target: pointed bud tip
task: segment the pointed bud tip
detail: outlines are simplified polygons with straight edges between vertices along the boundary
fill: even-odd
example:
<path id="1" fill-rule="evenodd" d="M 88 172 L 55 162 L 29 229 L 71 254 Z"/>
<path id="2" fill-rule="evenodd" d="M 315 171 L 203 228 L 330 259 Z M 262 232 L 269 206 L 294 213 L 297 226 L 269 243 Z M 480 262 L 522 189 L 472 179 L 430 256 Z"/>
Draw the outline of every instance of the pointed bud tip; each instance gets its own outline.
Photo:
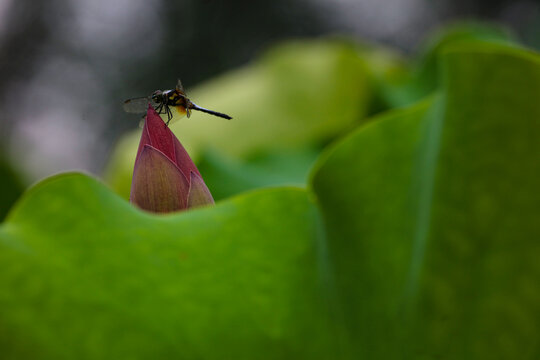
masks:
<path id="1" fill-rule="evenodd" d="M 199 207 L 199 206 L 215 204 L 213 198 L 208 188 L 200 176 L 194 172 L 190 172 L 190 187 L 188 199 L 188 208 Z"/>

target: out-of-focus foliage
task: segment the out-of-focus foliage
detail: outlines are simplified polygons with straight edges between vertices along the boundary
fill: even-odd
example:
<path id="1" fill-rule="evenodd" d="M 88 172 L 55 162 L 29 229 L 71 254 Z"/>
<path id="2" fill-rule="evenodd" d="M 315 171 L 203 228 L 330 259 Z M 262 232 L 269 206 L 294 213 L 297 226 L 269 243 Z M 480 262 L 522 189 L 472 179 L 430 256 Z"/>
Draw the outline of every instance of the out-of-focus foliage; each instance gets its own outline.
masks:
<path id="1" fill-rule="evenodd" d="M 417 59 L 411 64 L 410 68 L 398 68 L 393 71 L 388 71 L 378 76 L 380 80 L 376 82 L 381 99 L 380 100 L 386 108 L 392 108 L 410 105 L 435 91 L 440 82 L 440 63 L 439 58 L 448 48 L 474 40 L 487 41 L 511 45 L 515 39 L 508 29 L 491 24 L 473 23 L 460 23 L 440 30 L 433 34 L 424 44 Z"/>
<path id="2" fill-rule="evenodd" d="M 358 124 L 365 116 L 372 94 L 365 60 L 359 57 L 356 46 L 348 42 L 327 40 L 307 42 L 294 42 L 279 46 L 268 52 L 256 63 L 225 75 L 188 92 L 191 99 L 199 105 L 229 114 L 234 118 L 230 121 L 197 112 L 189 119 L 184 118 L 172 125 L 172 129 L 193 157 L 206 161 L 207 165 L 213 164 L 215 156 L 205 160 L 201 159 L 201 151 L 217 151 L 225 161 L 209 171 L 219 176 L 220 169 L 228 164 L 227 158 L 232 158 L 232 162 L 248 162 L 252 159 L 260 159 L 262 154 L 305 152 L 305 148 L 317 147 Z M 125 197 L 129 194 L 130 179 L 133 167 L 133 152 L 137 147 L 138 131 L 121 142 L 110 164 L 107 177 L 115 190 Z M 299 155 L 300 165 L 307 177 L 307 171 L 314 158 Z M 246 182 L 258 186 L 268 184 L 253 178 Z M 238 188 L 238 184 L 230 183 L 226 187 L 240 191 L 253 187 Z M 288 179 L 288 172 L 284 168 L 280 178 Z M 228 191 L 223 194 L 228 196 L 236 192 Z M 296 180 L 296 175 L 292 174 L 291 179 Z"/>
<path id="3" fill-rule="evenodd" d="M 24 186 L 20 177 L 10 164 L 0 155 L 0 220 L 3 220 L 7 213 L 14 203 L 24 190 Z"/>
<path id="4" fill-rule="evenodd" d="M 213 196 L 217 199 L 223 199 L 246 190 L 279 184 L 286 184 L 300 186 L 306 186 L 309 172 L 318 157 L 320 149 L 316 147 L 303 147 L 305 148 L 281 150 L 276 149 L 258 153 L 244 159 L 232 157 L 211 149 L 203 152 L 199 162 L 198 168 L 204 175 L 205 181 L 212 191 Z"/>
<path id="5" fill-rule="evenodd" d="M 241 89 L 251 83 L 253 93 L 274 95 L 269 84 L 281 84 L 271 75 L 273 67 L 295 68 L 282 80 L 309 81 L 319 73 L 294 56 L 289 46 L 277 50 L 257 64 L 203 86 L 191 94 L 195 103 L 238 116 L 231 121 L 201 117 L 178 122 L 176 134 L 199 155 L 201 173 L 221 198 L 254 187 L 304 181 L 310 170 L 307 189 L 284 187 L 259 190 L 218 202 L 216 206 L 174 215 L 156 216 L 140 212 L 100 183 L 84 175 L 66 174 L 51 178 L 32 188 L 20 201 L 0 229 L 0 347 L 5 358 L 68 359 L 149 358 L 216 359 L 432 359 L 539 359 L 538 334 L 540 330 L 540 243 L 540 196 L 536 189 L 540 170 L 540 103 L 535 99 L 540 91 L 540 57 L 534 53 L 496 41 L 484 42 L 472 35 L 468 40 L 450 41 L 433 56 L 437 77 L 418 103 L 365 120 L 364 115 L 393 103 L 383 90 L 399 87 L 391 74 L 405 74 L 414 83 L 416 68 L 408 68 L 388 53 L 329 43 L 304 45 L 320 58 L 333 60 L 316 69 L 335 70 L 343 52 L 357 84 L 344 77 L 334 89 L 357 89 L 353 99 L 330 98 L 354 109 L 332 105 L 333 112 L 319 116 L 307 106 L 297 116 L 313 116 L 296 120 L 282 95 L 276 95 L 274 115 L 289 116 L 292 122 L 256 110 L 268 99 L 249 98 L 245 115 L 234 114 Z M 130 175 L 127 151 L 136 151 L 129 138 L 118 149 L 109 173 L 117 190 Z M 315 93 L 303 83 L 287 85 L 290 96 L 308 101 Z M 253 125 L 245 119 L 252 105 Z M 383 57 L 382 66 L 371 61 Z"/>
<path id="6" fill-rule="evenodd" d="M 341 39 L 330 39 L 306 42 L 296 41 L 275 47 L 253 64 L 201 85 L 188 94 L 198 104 L 230 114 L 234 119 L 229 121 L 198 113 L 191 118 L 178 121 L 171 127 L 193 157 L 199 160 L 205 180 L 215 191 L 215 199 L 219 200 L 246 190 L 268 185 L 293 184 L 305 183 L 308 172 L 316 157 L 326 144 L 363 122 L 367 115 L 393 108 L 411 104 L 434 91 L 438 83 L 437 57 L 449 46 L 472 40 L 486 40 L 507 41 L 510 37 L 505 30 L 495 26 L 472 24 L 451 27 L 437 34 L 425 44 L 422 55 L 409 66 L 396 54 L 387 49 L 381 49 Z M 127 199 L 139 133 L 135 132 L 121 141 L 109 165 L 106 177 L 116 191 Z M 275 161 L 275 156 L 288 158 L 288 161 Z"/>

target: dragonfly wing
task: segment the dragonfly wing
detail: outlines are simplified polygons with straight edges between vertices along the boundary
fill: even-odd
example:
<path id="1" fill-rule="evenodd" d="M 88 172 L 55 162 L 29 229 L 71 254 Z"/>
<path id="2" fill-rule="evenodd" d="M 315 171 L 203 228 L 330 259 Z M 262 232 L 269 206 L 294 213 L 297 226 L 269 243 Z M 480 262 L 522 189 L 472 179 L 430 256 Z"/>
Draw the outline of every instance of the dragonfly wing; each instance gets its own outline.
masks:
<path id="1" fill-rule="evenodd" d="M 183 95 L 185 95 L 185 91 L 182 84 L 180 79 L 177 80 L 176 90 L 177 90 Z"/>
<path id="2" fill-rule="evenodd" d="M 153 102 L 150 98 L 146 97 L 141 97 L 139 98 L 134 98 L 126 100 L 123 105 L 124 111 L 130 113 L 135 113 L 137 114 L 146 113 L 146 112 L 148 108 L 148 103 L 151 103 L 154 108 L 157 106 L 157 103 Z"/>

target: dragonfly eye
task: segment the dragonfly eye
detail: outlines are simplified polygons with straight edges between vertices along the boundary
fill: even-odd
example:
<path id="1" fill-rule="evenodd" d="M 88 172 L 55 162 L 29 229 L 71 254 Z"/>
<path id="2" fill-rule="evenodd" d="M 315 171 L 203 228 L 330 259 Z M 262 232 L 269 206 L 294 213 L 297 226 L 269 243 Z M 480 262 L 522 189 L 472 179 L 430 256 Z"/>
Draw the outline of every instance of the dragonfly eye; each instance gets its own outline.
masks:
<path id="1" fill-rule="evenodd" d="M 156 102 L 160 102 L 162 98 L 162 93 L 159 91 L 157 91 L 152 94 L 151 99 Z"/>

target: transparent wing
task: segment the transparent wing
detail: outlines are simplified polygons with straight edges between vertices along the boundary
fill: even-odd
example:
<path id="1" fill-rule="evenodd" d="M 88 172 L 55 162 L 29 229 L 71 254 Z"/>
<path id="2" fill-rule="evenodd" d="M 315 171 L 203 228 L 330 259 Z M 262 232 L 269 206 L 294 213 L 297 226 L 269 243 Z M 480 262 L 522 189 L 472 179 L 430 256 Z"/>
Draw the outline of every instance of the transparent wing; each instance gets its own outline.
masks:
<path id="1" fill-rule="evenodd" d="M 126 100 L 123 105 L 124 111 L 130 113 L 135 113 L 137 114 L 146 113 L 148 107 L 148 103 L 151 103 L 154 108 L 158 105 L 150 98 L 148 97 L 140 97 L 138 98 L 134 98 Z"/>
<path id="2" fill-rule="evenodd" d="M 182 84 L 180 79 L 177 80 L 176 90 L 180 91 L 181 94 L 185 95 L 185 91 Z"/>

